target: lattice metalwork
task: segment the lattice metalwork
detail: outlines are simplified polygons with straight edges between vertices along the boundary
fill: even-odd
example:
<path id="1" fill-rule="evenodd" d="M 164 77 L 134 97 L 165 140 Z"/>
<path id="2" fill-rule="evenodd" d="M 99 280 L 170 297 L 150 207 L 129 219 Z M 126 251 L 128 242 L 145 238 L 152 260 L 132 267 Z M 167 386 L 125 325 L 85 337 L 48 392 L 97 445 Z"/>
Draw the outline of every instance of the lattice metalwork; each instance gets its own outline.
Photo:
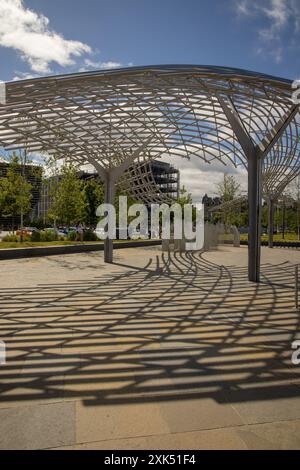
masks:
<path id="1" fill-rule="evenodd" d="M 221 213 L 227 210 L 236 209 L 240 208 L 243 204 L 247 204 L 247 198 L 246 196 L 242 196 L 237 198 L 236 198 L 229 201 L 223 202 L 221 204 L 214 206 L 208 208 L 208 212 L 221 212 Z"/>
<path id="2" fill-rule="evenodd" d="M 105 202 L 113 202 L 115 185 L 125 171 L 135 163 L 164 156 L 197 157 L 209 164 L 217 161 L 223 164 L 244 165 L 248 171 L 249 231 L 249 280 L 259 283 L 260 249 L 260 219 L 261 163 L 263 162 L 265 177 L 264 184 L 271 188 L 279 187 L 286 180 L 285 169 L 289 168 L 296 174 L 299 170 L 299 107 L 291 101 L 292 92 L 291 81 L 266 75 L 236 69 L 217 67 L 168 65 L 143 67 L 41 78 L 0 84 L 0 142 L 7 150 L 26 146 L 28 151 L 54 154 L 59 158 L 68 158 L 79 164 L 91 163 L 105 182 Z M 112 262 L 112 240 L 106 239 L 105 244 L 105 261 Z"/>
<path id="3" fill-rule="evenodd" d="M 141 158 L 157 158 L 163 155 L 196 156 L 208 163 L 218 162 L 247 165 L 247 160 L 239 142 L 220 105 L 219 96 L 237 112 L 244 128 L 255 144 L 263 145 L 276 128 L 292 111 L 290 81 L 239 70 L 215 67 L 179 66 L 163 66 L 125 69 L 114 71 L 104 71 L 34 79 L 3 84 L 6 99 L 0 105 L 0 141 L 8 150 L 26 146 L 31 152 L 45 152 L 82 163 L 100 162 L 103 167 L 117 166 L 147 141 L 147 151 L 141 153 Z M 295 115 L 290 121 L 276 145 L 266 157 L 266 165 L 272 174 L 268 179 L 272 185 L 283 160 L 295 172 L 299 164 L 299 116 Z"/>
<path id="4" fill-rule="evenodd" d="M 120 179 L 119 182 L 120 189 L 133 198 L 142 201 L 147 204 L 156 203 L 161 203 L 172 204 L 178 195 L 178 187 L 171 195 L 169 191 L 162 191 L 161 185 L 157 181 L 154 172 L 153 163 L 158 162 L 156 161 L 145 159 L 145 161 L 132 165 Z M 177 180 L 176 185 L 177 187 L 178 182 Z"/>
<path id="5" fill-rule="evenodd" d="M 282 194 L 286 187 L 293 179 L 299 175 L 300 171 L 300 154 L 299 149 L 289 155 L 281 154 L 280 148 L 278 148 L 273 151 L 273 155 L 267 157 L 263 164 L 262 179 L 262 192 L 265 199 L 270 200 L 277 201 Z M 297 142 L 293 143 L 297 148 Z"/>

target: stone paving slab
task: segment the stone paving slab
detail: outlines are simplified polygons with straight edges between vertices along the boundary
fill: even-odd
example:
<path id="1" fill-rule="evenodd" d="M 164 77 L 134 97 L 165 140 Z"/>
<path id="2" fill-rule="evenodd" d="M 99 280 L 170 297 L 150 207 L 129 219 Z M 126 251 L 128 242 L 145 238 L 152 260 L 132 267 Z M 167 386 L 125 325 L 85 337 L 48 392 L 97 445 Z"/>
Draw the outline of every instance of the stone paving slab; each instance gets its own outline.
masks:
<path id="1" fill-rule="evenodd" d="M 293 421 L 276 422 L 251 426 L 226 427 L 218 429 L 188 432 L 183 432 L 168 434 L 153 435 L 134 438 L 128 438 L 109 440 L 105 440 L 60 447 L 61 450 L 138 450 L 150 450 L 154 449 L 161 450 L 196 450 L 277 450 L 299 450 L 300 446 L 300 420 L 291 420 Z"/>
<path id="2" fill-rule="evenodd" d="M 0 367 L 0 448 L 36 449 L 41 448 L 105 448 L 109 449 L 160 448 L 165 449 L 222 448 L 227 449 L 300 448 L 300 368 L 291 364 L 292 342 L 300 337 L 300 314 L 294 308 L 293 265 L 300 262 L 300 251 L 262 249 L 262 282 L 259 286 L 247 281 L 247 249 L 223 247 L 216 251 L 185 256 L 164 257 L 157 247 L 116 251 L 115 264 L 106 266 L 99 252 L 28 260 L 1 260 L 0 299 L 0 338 L 7 343 L 7 363 Z"/>
<path id="3" fill-rule="evenodd" d="M 28 407 L 24 406 L 0 410 L 0 449 L 39 449 L 74 444 L 75 442 L 75 407 L 74 403 L 63 402 L 44 405 L 35 405 Z"/>

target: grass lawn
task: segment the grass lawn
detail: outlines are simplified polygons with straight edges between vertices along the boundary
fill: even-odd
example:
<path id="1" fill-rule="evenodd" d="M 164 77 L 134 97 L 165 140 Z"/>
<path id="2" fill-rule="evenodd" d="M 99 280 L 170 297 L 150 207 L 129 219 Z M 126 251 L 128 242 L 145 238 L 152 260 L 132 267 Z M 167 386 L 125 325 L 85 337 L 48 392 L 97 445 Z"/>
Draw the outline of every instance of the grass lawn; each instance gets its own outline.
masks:
<path id="1" fill-rule="evenodd" d="M 86 241 L 82 242 L 78 241 L 69 241 L 64 241 L 42 242 L 38 242 L 24 241 L 23 243 L 19 242 L 4 242 L 0 241 L 0 249 L 19 248 L 41 247 L 52 246 L 72 245 L 91 244 L 102 244 L 104 240 L 90 241 Z M 116 240 L 113 242 L 118 243 L 131 242 L 140 241 L 138 240 Z M 148 241 L 151 242 L 151 240 Z"/>
<path id="2" fill-rule="evenodd" d="M 281 242 L 294 242 L 298 241 L 298 237 L 296 233 L 294 232 L 287 232 L 289 233 L 285 233 L 285 237 L 283 240 L 282 235 L 282 233 L 274 234 L 273 239 L 274 241 Z M 248 234 L 241 234 L 240 239 L 243 240 L 248 240 Z M 266 235 L 262 235 L 261 240 L 264 241 L 268 241 L 268 236 Z"/>
<path id="3" fill-rule="evenodd" d="M 103 240 L 91 241 L 86 241 L 82 242 L 78 241 L 73 241 L 63 240 L 65 241 L 42 242 L 38 242 L 24 241 L 23 243 L 17 242 L 4 242 L 0 241 L 0 249 L 21 248 L 40 247 L 53 246 L 89 244 L 96 244 L 103 243 Z M 284 234 L 286 238 L 282 239 L 282 233 L 274 234 L 274 241 L 285 242 L 293 242 L 298 241 L 297 233 L 292 232 Z M 240 237 L 241 241 L 248 240 L 248 234 L 241 234 Z M 225 234 L 224 239 L 227 240 L 232 240 L 232 235 L 228 234 Z M 268 241 L 268 236 L 264 234 L 261 238 L 262 241 Z M 130 242 L 130 240 L 116 240 L 114 241 L 120 243 L 125 242 Z"/>
<path id="4" fill-rule="evenodd" d="M 102 240 L 90 242 L 70 241 L 64 241 L 42 242 L 38 242 L 24 241 L 23 243 L 19 242 L 5 242 L 1 241 L 0 244 L 0 249 L 13 248 L 21 248 L 36 247 L 64 245 L 76 245 L 80 244 L 97 243 L 103 243 L 103 241 Z"/>

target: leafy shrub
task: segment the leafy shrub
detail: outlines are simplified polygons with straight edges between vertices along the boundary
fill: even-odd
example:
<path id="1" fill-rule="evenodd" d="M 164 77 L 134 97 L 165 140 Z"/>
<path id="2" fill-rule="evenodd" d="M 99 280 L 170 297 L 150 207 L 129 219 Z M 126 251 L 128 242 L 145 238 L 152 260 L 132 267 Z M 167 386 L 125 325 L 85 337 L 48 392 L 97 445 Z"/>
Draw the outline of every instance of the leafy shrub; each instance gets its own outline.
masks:
<path id="1" fill-rule="evenodd" d="M 97 236 L 96 235 L 93 231 L 89 230 L 84 232 L 83 240 L 86 241 L 95 241 L 97 240 Z"/>
<path id="2" fill-rule="evenodd" d="M 77 239 L 77 235 L 76 231 L 69 231 L 67 237 L 68 240 L 71 241 L 75 241 Z"/>
<path id="3" fill-rule="evenodd" d="M 17 235 L 13 234 L 7 234 L 9 235 L 5 235 L 2 239 L 2 241 L 7 242 L 19 242 L 19 237 Z"/>
<path id="4" fill-rule="evenodd" d="M 27 234 L 23 234 L 23 241 L 31 241 L 31 235 Z M 19 242 L 20 240 L 20 235 L 19 237 Z"/>
<path id="5" fill-rule="evenodd" d="M 41 240 L 41 235 L 39 231 L 33 231 L 31 237 L 31 241 L 34 242 L 40 242 Z"/>
<path id="6" fill-rule="evenodd" d="M 47 242 L 56 241 L 58 237 L 56 232 L 53 230 L 44 230 L 40 232 L 40 241 Z"/>

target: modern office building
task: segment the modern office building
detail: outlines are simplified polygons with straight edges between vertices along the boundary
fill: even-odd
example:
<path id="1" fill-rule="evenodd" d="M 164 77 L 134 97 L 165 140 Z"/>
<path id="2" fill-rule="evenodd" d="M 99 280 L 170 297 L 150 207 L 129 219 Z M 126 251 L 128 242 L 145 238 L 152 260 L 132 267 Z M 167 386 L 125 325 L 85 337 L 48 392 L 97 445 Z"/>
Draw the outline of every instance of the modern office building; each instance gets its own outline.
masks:
<path id="1" fill-rule="evenodd" d="M 120 181 L 120 187 L 128 194 L 134 198 L 142 201 L 149 206 L 152 203 L 165 203 L 170 204 L 179 197 L 180 185 L 180 175 L 179 170 L 169 163 L 158 160 L 146 161 L 130 167 Z M 145 193 L 145 186 L 147 190 Z"/>
<path id="2" fill-rule="evenodd" d="M 179 196 L 180 186 L 180 174 L 179 170 L 172 165 L 168 163 L 157 160 L 148 163 L 152 172 L 155 183 L 158 187 L 161 193 L 167 196 L 172 200 L 176 200 Z"/>
<path id="3" fill-rule="evenodd" d="M 121 191 L 138 200 L 140 200 L 149 205 L 153 202 L 162 202 L 171 203 L 177 199 L 179 195 L 180 185 L 180 171 L 168 163 L 156 160 L 145 162 L 140 165 L 136 165 L 128 169 L 125 176 L 120 182 L 119 186 Z M 54 178 L 50 178 L 44 182 L 40 192 L 40 196 L 33 210 L 32 215 L 32 219 L 40 219 L 46 223 L 48 214 L 51 204 L 51 182 Z M 94 179 L 98 179 L 100 184 L 102 184 L 101 180 L 98 175 L 92 167 L 86 167 L 78 173 L 79 177 L 83 180 Z M 145 198 L 145 191 L 139 189 L 146 183 L 149 189 L 146 201 Z"/>

